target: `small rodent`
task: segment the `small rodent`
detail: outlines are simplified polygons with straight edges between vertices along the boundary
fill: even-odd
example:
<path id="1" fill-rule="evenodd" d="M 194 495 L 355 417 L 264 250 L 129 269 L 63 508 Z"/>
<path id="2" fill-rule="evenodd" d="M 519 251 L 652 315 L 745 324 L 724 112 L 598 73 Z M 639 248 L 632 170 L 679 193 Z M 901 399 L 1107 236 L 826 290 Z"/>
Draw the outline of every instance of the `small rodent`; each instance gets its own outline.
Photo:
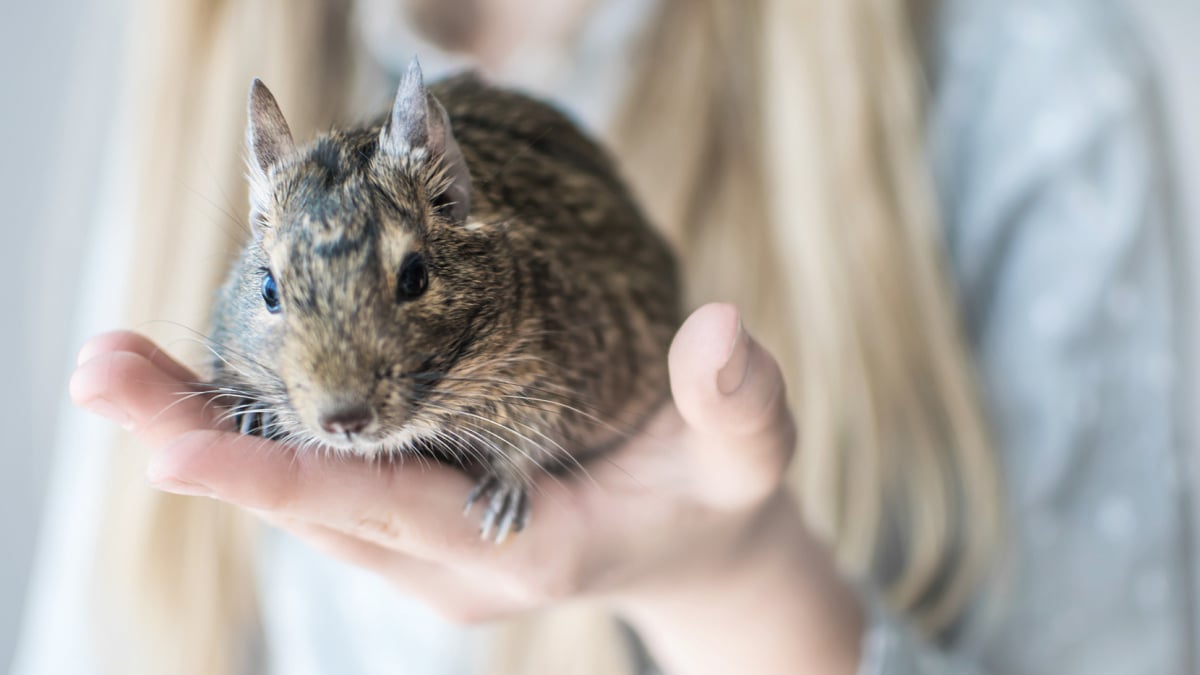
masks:
<path id="1" fill-rule="evenodd" d="M 480 536 L 499 541 L 525 526 L 529 511 L 528 489 L 540 472 L 561 472 L 612 448 L 668 398 L 667 350 L 680 320 L 681 303 L 675 258 L 632 199 L 604 151 L 551 106 L 464 74 L 425 87 L 416 58 L 404 75 L 391 111 L 376 125 L 333 131 L 297 148 L 275 99 L 258 79 L 250 87 L 248 135 L 252 234 L 219 294 L 214 318 L 214 390 L 238 402 L 229 410 L 242 432 L 368 457 L 415 453 L 457 463 L 480 479 L 465 502 L 486 501 Z"/>

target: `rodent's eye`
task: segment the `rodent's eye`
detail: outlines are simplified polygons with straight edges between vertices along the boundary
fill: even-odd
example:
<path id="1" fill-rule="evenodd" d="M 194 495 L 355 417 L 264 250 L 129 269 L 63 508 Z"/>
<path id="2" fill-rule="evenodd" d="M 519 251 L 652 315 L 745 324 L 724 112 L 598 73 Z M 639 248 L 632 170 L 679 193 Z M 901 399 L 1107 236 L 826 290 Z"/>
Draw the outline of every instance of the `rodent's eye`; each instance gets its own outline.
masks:
<path id="1" fill-rule="evenodd" d="M 428 285 L 428 273 L 422 256 L 415 252 L 410 252 L 403 260 L 397 278 L 397 301 L 402 302 L 413 300 L 424 293 Z"/>
<path id="2" fill-rule="evenodd" d="M 265 269 L 265 274 L 262 282 L 261 293 L 267 310 L 271 313 L 278 313 L 281 309 L 280 304 L 280 300 L 277 283 L 271 272 Z"/>

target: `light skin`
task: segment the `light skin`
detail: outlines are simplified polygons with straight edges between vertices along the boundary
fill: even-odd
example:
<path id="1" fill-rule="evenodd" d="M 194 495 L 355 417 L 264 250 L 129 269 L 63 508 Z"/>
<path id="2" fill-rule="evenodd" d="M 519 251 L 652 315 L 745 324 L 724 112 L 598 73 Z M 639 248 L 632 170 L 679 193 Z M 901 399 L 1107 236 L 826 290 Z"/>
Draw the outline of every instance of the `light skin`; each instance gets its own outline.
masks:
<path id="1" fill-rule="evenodd" d="M 612 454 L 588 466 L 588 477 L 542 477 L 532 490 L 533 511 L 528 528 L 500 545 L 479 539 L 478 511 L 464 518 L 461 505 L 473 482 L 456 468 L 415 461 L 384 464 L 297 453 L 285 445 L 237 434 L 205 396 L 180 397 L 197 377 L 144 337 L 126 331 L 99 335 L 82 348 L 70 388 L 75 403 L 124 425 L 153 451 L 146 475 L 152 485 L 167 492 L 210 497 L 242 507 L 331 555 L 372 571 L 455 621 L 481 622 L 570 601 L 597 602 L 626 619 L 640 634 L 665 672 L 684 675 L 737 672 L 846 674 L 856 672 L 863 629 L 862 610 L 853 592 L 837 573 L 827 548 L 811 535 L 783 478 L 796 438 L 781 375 L 773 358 L 742 327 L 735 307 L 710 304 L 697 310 L 679 330 L 669 353 L 673 399 L 640 435 Z"/>

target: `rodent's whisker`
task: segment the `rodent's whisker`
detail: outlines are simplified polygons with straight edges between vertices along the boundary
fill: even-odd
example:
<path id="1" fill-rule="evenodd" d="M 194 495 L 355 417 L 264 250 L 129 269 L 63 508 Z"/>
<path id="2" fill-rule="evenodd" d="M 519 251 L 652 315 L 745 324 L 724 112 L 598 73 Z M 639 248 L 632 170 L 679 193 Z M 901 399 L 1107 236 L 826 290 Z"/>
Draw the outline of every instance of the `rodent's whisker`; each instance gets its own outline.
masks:
<path id="1" fill-rule="evenodd" d="M 547 494 L 538 481 L 525 470 L 522 466 L 504 453 L 500 455 L 502 462 L 506 463 L 520 475 L 525 488 L 542 495 Z M 540 473 L 558 485 L 565 487 L 562 481 L 554 472 L 550 471 L 531 457 L 529 453 L 521 450 L 510 443 L 510 445 L 533 463 Z M 468 422 L 462 422 L 468 427 L 486 433 L 488 431 Z M 559 506 L 565 506 L 561 501 Z"/>
<path id="2" fill-rule="evenodd" d="M 234 399 L 236 403 L 231 406 L 223 406 L 228 408 L 243 404 L 264 404 L 266 401 L 257 395 L 251 392 L 239 391 L 222 391 L 210 394 L 211 401 L 215 403 L 224 399 Z"/>
<path id="3" fill-rule="evenodd" d="M 448 372 L 426 371 L 415 373 L 399 373 L 397 377 L 412 379 L 418 379 L 425 378 L 498 385 L 507 388 L 513 387 L 541 391 L 549 395 L 577 396 L 579 393 L 567 387 L 559 387 L 560 391 L 541 385 L 537 385 L 530 383 L 521 383 L 492 376 L 471 376 L 471 370 L 463 370 L 452 374 Z M 494 365 L 498 361 L 488 361 L 483 364 L 488 368 L 478 368 L 482 370 L 495 370 Z"/>
<path id="4" fill-rule="evenodd" d="M 434 431 L 420 442 L 413 445 L 412 449 L 416 450 L 421 445 L 430 445 L 435 446 L 436 450 L 442 452 L 451 457 L 466 457 L 473 461 L 481 461 L 481 454 L 469 444 L 462 441 L 462 439 L 452 434 L 447 429 L 443 428 Z"/>
<path id="5" fill-rule="evenodd" d="M 528 458 L 528 454 L 510 441 L 493 432 L 474 425 L 468 422 L 460 421 L 459 430 L 481 442 L 493 452 L 491 459 L 501 461 L 509 466 L 527 483 L 533 482 L 531 477 L 523 467 L 515 461 L 497 445 L 479 434 L 486 434 L 504 443 L 520 454 Z M 535 461 L 530 458 L 534 465 L 540 467 Z"/>
<path id="6" fill-rule="evenodd" d="M 453 417 L 468 418 L 456 420 L 461 424 L 494 438 L 528 459 L 538 468 L 543 468 L 530 452 L 511 440 L 496 432 L 471 423 L 470 419 L 477 419 L 488 422 L 501 429 L 521 438 L 525 437 L 503 425 L 472 414 L 447 408 L 438 408 Z M 541 450 L 540 446 L 525 438 L 525 440 Z"/>
<path id="7" fill-rule="evenodd" d="M 435 433 L 435 438 L 439 438 L 452 442 L 454 446 L 463 451 L 465 455 L 482 465 L 486 464 L 488 459 L 488 455 L 462 434 L 459 429 L 448 427 L 443 427 Z M 488 441 L 485 445 L 490 448 L 494 449 L 496 447 Z"/>
<path id="8" fill-rule="evenodd" d="M 488 418 L 463 410 L 458 410 L 443 406 L 437 406 L 437 409 L 454 415 L 463 416 L 490 424 L 502 430 L 512 434 L 540 451 L 545 452 L 544 448 L 540 444 L 512 428 Z M 535 462 L 540 469 L 542 467 Z M 529 457 L 532 461 L 533 457 Z"/>
<path id="9" fill-rule="evenodd" d="M 232 241 L 239 242 L 244 239 L 244 233 L 249 231 L 249 225 L 233 211 L 234 207 L 228 194 L 217 179 L 217 174 L 209 168 L 215 186 L 227 204 L 223 206 L 207 197 L 204 193 L 182 181 L 177 181 L 178 185 L 195 197 L 199 198 L 240 228 L 241 231 L 230 232 L 226 223 L 213 222 L 221 226 L 224 232 Z"/>
<path id="10" fill-rule="evenodd" d="M 233 419 L 243 413 L 250 411 L 269 414 L 277 420 L 284 411 L 282 409 L 259 407 L 249 404 L 235 409 L 230 409 L 216 419 L 217 424 L 222 424 Z M 281 427 L 281 422 L 275 422 L 268 426 Z"/>
<path id="11" fill-rule="evenodd" d="M 565 398 L 580 398 L 572 391 L 557 392 L 537 385 L 520 383 L 493 377 L 469 377 L 461 375 L 443 375 L 438 378 L 448 382 L 464 382 L 474 384 L 492 385 L 498 390 L 498 394 L 503 395 L 503 391 L 513 389 L 526 390 L 540 393 L 546 396 L 561 396 Z M 589 405 L 587 402 L 577 401 L 584 405 Z M 458 397 L 458 394 L 451 394 Z"/>
<path id="12" fill-rule="evenodd" d="M 201 390 L 197 392 L 191 392 L 181 395 L 169 404 L 165 406 L 146 422 L 146 426 L 151 425 L 158 421 L 160 417 L 179 405 L 198 396 L 203 396 L 208 393 Z"/>
<path id="13" fill-rule="evenodd" d="M 524 402 L 532 402 L 556 406 L 574 413 L 625 438 L 631 438 L 639 432 L 635 427 L 621 428 L 610 422 L 588 413 L 578 408 L 562 402 L 532 397 L 517 395 L 502 395 L 503 398 Z"/>
<path id="14" fill-rule="evenodd" d="M 230 361 L 225 355 L 234 356 L 267 375 L 273 375 L 272 370 L 250 355 L 230 345 L 219 344 L 209 335 L 179 322 L 164 320 L 150 320 L 147 324 L 159 323 L 182 329 L 191 333 L 192 337 L 182 337 L 172 340 L 168 345 L 173 345 L 178 342 L 188 342 L 201 346 L 215 358 L 240 375 L 252 380 L 251 374 Z"/>
<path id="15" fill-rule="evenodd" d="M 511 395 L 502 395 L 503 398 L 524 402 L 532 401 L 566 408 L 597 424 L 601 425 L 627 440 L 643 432 L 639 428 L 621 429 L 601 419 L 590 415 L 583 411 L 571 407 L 566 404 L 556 401 Z M 606 454 L 598 459 L 631 478 L 637 479 Z M 595 485 L 599 486 L 590 473 L 571 452 L 566 455 L 571 459 L 573 464 L 583 471 L 587 478 Z M 545 411 L 541 408 L 534 408 L 538 410 Z"/>
<path id="16" fill-rule="evenodd" d="M 544 439 L 560 451 L 561 455 L 555 458 L 565 458 L 569 461 L 569 465 L 573 467 L 571 474 L 577 476 L 581 475 L 590 482 L 598 486 L 590 471 L 575 457 L 575 453 L 570 452 L 558 442 L 541 430 L 530 424 L 517 419 L 509 419 L 510 422 L 526 429 Z M 451 411 L 466 415 L 500 427 L 524 440 L 545 453 L 544 447 L 513 429 L 505 427 L 490 419 L 462 411 Z M 447 411 L 448 409 L 443 406 L 436 406 L 440 410 Z M 488 402 L 482 397 L 477 397 L 480 402 Z M 537 410 L 544 412 L 549 412 L 542 409 Z"/>

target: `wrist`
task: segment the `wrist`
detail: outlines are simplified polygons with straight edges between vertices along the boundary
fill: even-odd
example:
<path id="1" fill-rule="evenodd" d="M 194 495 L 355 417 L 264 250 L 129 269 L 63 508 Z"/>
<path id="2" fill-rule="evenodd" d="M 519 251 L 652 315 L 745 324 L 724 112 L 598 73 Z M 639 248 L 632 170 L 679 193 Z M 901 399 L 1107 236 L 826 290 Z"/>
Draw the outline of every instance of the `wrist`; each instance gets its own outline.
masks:
<path id="1" fill-rule="evenodd" d="M 743 524 L 728 555 L 699 571 L 618 599 L 617 610 L 643 639 L 665 672 L 684 674 L 739 672 L 775 672 L 854 673 L 857 669 L 865 613 L 852 589 L 839 575 L 829 549 L 810 533 L 789 490 L 780 490 Z"/>

